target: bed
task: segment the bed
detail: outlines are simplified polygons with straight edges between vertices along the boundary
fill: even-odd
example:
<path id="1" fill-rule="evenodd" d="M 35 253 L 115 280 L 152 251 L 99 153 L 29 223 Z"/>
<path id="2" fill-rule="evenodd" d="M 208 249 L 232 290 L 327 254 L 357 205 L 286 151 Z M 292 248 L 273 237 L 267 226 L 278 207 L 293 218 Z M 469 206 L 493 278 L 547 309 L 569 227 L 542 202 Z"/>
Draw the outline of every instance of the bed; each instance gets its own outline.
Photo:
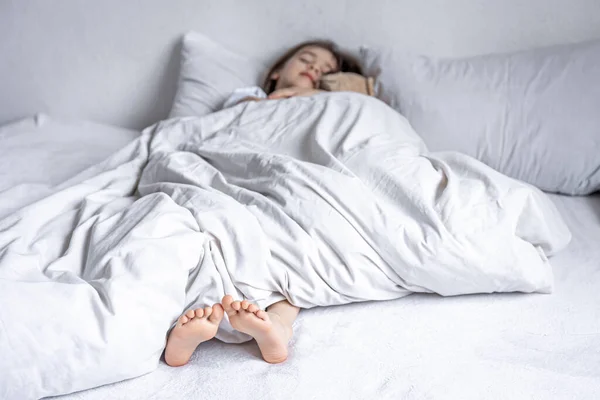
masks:
<path id="1" fill-rule="evenodd" d="M 577 197 L 552 195 L 551 199 L 557 206 L 572 232 L 573 239 L 568 248 L 553 258 L 555 285 L 554 294 L 511 294 L 475 295 L 444 298 L 436 295 L 416 294 L 397 300 L 307 310 L 302 312 L 295 325 L 296 333 L 291 345 L 291 357 L 286 363 L 274 366 L 264 363 L 254 343 L 236 345 L 213 341 L 203 344 L 186 367 L 172 368 L 162 362 L 156 371 L 138 378 L 62 397 L 66 399 L 229 398 L 386 398 L 564 398 L 593 399 L 600 390 L 598 335 L 600 328 L 600 297 L 597 288 L 600 283 L 600 195 Z M 8 131 L 19 132 L 19 136 L 11 136 L 11 149 L 21 149 L 4 154 L 3 161 L 16 166 L 24 156 L 33 155 L 40 149 L 66 150 L 67 146 L 54 136 L 40 135 L 40 131 L 77 132 L 87 145 L 68 151 L 77 155 L 57 165 L 54 159 L 37 157 L 38 163 L 11 173 L 12 185 L 29 182 L 37 187 L 51 187 L 70 173 L 79 172 L 137 136 L 139 132 L 99 124 L 54 120 L 45 115 L 2 128 L 4 143 L 9 141 Z M 100 152 L 88 145 L 101 142 L 105 148 Z"/>
<path id="2" fill-rule="evenodd" d="M 263 363 L 256 347 L 252 343 L 238 346 L 212 342 L 196 353 L 190 365 L 175 370 L 162 363 L 156 372 L 137 379 L 66 397 L 74 399 L 99 399 L 127 397 L 132 399 L 229 398 L 265 398 L 400 398 L 415 399 L 448 398 L 499 399 L 503 398 L 594 399 L 600 390 L 598 338 L 599 324 L 598 294 L 600 259 L 598 240 L 600 236 L 600 197 L 574 198 L 554 196 L 554 200 L 566 216 L 575 238 L 571 246 L 554 260 L 557 283 L 553 295 L 478 295 L 450 299 L 429 295 L 418 295 L 379 304 L 360 304 L 302 312 L 296 325 L 296 339 L 292 341 L 290 362 L 273 368 Z"/>
<path id="3" fill-rule="evenodd" d="M 166 9 L 158 1 L 144 2 L 145 18 L 138 18 L 140 3 L 107 2 L 84 9 L 70 1 L 66 14 L 40 2 L 29 8 L 12 1 L 0 18 L 0 26 L 11 30 L 10 21 L 18 21 L 26 30 L 24 38 L 9 30 L 9 39 L 0 42 L 4 51 L 16 51 L 22 61 L 4 67 L 0 88 L 15 95 L 0 111 L 0 194 L 0 219 L 16 210 L 60 190 L 72 177 L 91 175 L 90 168 L 137 139 L 143 128 L 166 117 L 175 92 L 180 35 L 192 28 L 205 32 L 247 55 L 252 44 L 260 36 L 259 62 L 267 62 L 272 52 L 304 37 L 307 31 L 333 36 L 346 46 L 363 39 L 366 44 L 396 46 L 430 53 L 460 55 L 499 52 L 600 37 L 597 3 L 585 1 L 552 4 L 542 18 L 537 9 L 548 5 L 540 0 L 523 5 L 515 0 L 511 5 L 500 6 L 484 1 L 449 6 L 380 1 L 377 7 L 342 2 L 335 5 L 314 3 L 311 12 L 306 5 L 244 4 L 245 13 L 231 13 L 241 5 L 226 1 L 216 5 L 181 1 Z M 352 304 L 302 311 L 296 323 L 288 361 L 276 366 L 265 364 L 255 343 L 229 344 L 214 340 L 203 344 L 185 367 L 171 368 L 161 361 L 156 370 L 139 377 L 55 398 L 66 399 L 148 399 L 311 398 L 502 399 L 506 398 L 595 399 L 600 391 L 600 248 L 600 194 L 576 196 L 548 194 L 573 235 L 570 244 L 551 258 L 554 275 L 553 294 L 495 294 L 443 297 L 432 294 L 415 294 L 396 300 Z M 264 33 L 253 36 L 252 18 L 305 15 L 284 37 Z M 45 28 L 53 29 L 53 40 L 63 43 L 56 58 L 37 41 Z M 381 17 L 389 28 L 400 19 L 409 35 L 403 34 L 400 45 L 386 30 L 372 27 Z M 432 33 L 409 21 L 425 13 L 439 28 Z M 290 24 L 283 17 L 264 30 L 273 33 Z M 103 57 L 115 59 L 115 68 L 98 68 Z M 452 21 L 462 21 L 471 28 L 453 32 Z M 112 33 L 90 21 L 111 21 Z M 73 35 L 66 21 L 73 21 L 80 35 Z M 210 22 L 228 14 L 228 23 Z M 114 81 L 109 91 L 99 82 Z M 55 59 L 45 66 L 37 61 Z M 49 13 L 54 19 L 39 19 Z M 36 116 L 13 120 L 44 111 Z"/>
<path id="4" fill-rule="evenodd" d="M 302 312 L 295 325 L 296 333 L 291 345 L 291 358 L 282 365 L 272 366 L 263 362 L 254 344 L 233 345 L 214 341 L 205 344 L 197 351 L 188 365 L 175 369 L 161 363 L 156 371 L 142 377 L 70 395 L 62 398 L 266 398 L 284 396 L 295 398 L 395 398 L 399 395 L 409 398 L 503 398 L 507 395 L 518 398 L 538 397 L 545 398 L 593 398 L 599 389 L 598 368 L 600 356 L 597 350 L 598 327 L 598 272 L 600 256 L 597 240 L 600 234 L 600 199 L 597 195 L 582 197 L 552 195 L 552 199 L 567 222 L 574 237 L 568 248 L 552 258 L 556 281 L 553 294 L 511 294 L 475 295 L 444 298 L 434 295 L 415 294 L 398 300 L 313 309 Z M 31 181 L 34 175 L 36 187 L 43 187 L 53 175 L 42 172 L 53 170 L 56 174 L 83 169 L 82 159 L 94 160 L 99 154 L 88 147 L 79 148 L 79 156 L 53 167 L 51 158 L 43 160 L 22 175 L 12 174 L 16 182 Z M 91 130 L 76 124 L 77 132 L 92 143 L 102 138 L 107 150 L 113 145 L 115 151 L 125 144 L 122 136 L 107 143 L 108 133 L 116 129 L 95 124 Z M 4 160 L 12 165 L 31 151 L 31 136 L 24 134 L 13 140 L 14 148 L 21 146 L 22 151 L 7 153 Z M 46 148 L 60 148 L 61 144 L 49 137 L 37 143 Z M 70 124 L 54 121 L 52 126 L 66 132 Z M 136 131 L 121 132 L 135 137 Z M 23 123 L 16 125 L 23 134 Z"/>
<path id="5" fill-rule="evenodd" d="M 565 217 L 574 235 L 571 245 L 553 260 L 557 286 L 552 295 L 476 295 L 452 298 L 416 294 L 406 298 L 382 303 L 359 304 L 303 311 L 296 323 L 290 358 L 285 364 L 274 366 L 264 364 L 255 344 L 230 345 L 215 341 L 207 343 L 197 351 L 188 365 L 174 370 L 162 362 L 155 372 L 132 380 L 60 398 L 69 399 L 156 399 L 317 398 L 496 399 L 514 398 L 519 399 L 595 399 L 600 391 L 600 353 L 598 349 L 600 318 L 598 286 L 600 282 L 600 195 L 587 198 L 551 197 Z"/>

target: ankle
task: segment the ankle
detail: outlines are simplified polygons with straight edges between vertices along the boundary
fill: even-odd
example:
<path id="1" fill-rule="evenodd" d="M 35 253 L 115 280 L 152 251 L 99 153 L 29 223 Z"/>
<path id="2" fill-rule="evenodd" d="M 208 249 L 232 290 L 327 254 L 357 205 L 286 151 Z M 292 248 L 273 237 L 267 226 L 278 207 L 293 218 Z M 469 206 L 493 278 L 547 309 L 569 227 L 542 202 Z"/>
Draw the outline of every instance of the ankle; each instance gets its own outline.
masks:
<path id="1" fill-rule="evenodd" d="M 273 324 L 276 324 L 280 325 L 283 329 L 289 341 L 293 335 L 293 330 L 292 323 L 288 321 L 287 321 L 280 315 L 274 312 L 267 312 Z"/>

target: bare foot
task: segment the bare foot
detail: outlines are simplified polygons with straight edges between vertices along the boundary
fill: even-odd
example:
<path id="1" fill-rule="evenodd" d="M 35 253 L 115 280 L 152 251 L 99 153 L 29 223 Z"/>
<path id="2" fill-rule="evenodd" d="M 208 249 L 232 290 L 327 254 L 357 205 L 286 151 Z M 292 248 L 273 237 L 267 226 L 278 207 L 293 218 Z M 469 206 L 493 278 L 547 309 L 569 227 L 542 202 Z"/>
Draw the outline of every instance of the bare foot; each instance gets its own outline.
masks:
<path id="1" fill-rule="evenodd" d="M 175 367 L 186 364 L 199 344 L 212 338 L 216 335 L 220 323 L 224 315 L 222 306 L 216 303 L 213 307 L 199 308 L 195 310 L 189 310 L 179 318 L 176 325 L 169 335 L 165 352 L 165 360 L 168 365 Z"/>
<path id="2" fill-rule="evenodd" d="M 285 325 L 277 314 L 261 310 L 255 305 L 245 300 L 241 302 L 234 300 L 232 296 L 226 295 L 222 301 L 223 307 L 229 318 L 230 323 L 234 329 L 252 336 L 257 342 L 264 360 L 270 363 L 280 363 L 286 360 L 288 354 L 287 347 L 292 335 L 292 328 Z"/>

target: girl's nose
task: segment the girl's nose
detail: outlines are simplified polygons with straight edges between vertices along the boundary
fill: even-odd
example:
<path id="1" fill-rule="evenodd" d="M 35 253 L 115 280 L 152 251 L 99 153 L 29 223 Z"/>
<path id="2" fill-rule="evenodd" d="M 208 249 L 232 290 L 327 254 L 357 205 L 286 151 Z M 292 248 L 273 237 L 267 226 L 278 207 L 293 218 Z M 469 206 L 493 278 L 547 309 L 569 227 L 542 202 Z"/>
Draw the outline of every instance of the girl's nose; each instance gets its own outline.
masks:
<path id="1" fill-rule="evenodd" d="M 320 75 L 320 69 L 316 66 L 312 64 L 310 64 L 310 69 L 314 70 L 318 78 Z"/>

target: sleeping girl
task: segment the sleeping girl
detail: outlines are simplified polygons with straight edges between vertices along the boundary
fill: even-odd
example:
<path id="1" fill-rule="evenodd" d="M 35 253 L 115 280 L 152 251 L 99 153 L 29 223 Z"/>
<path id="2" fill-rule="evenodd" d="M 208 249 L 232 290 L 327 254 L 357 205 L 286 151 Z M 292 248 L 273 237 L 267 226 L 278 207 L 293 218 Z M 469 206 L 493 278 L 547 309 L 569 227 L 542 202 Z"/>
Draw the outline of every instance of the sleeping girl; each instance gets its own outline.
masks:
<path id="1" fill-rule="evenodd" d="M 191 307 L 177 321 L 166 341 L 165 360 L 171 367 L 186 364 L 199 344 L 227 331 L 244 339 L 255 338 L 265 362 L 280 363 L 287 359 L 293 323 L 301 308 L 395 299 L 415 292 L 436 293 L 444 296 L 500 292 L 551 292 L 553 279 L 548 257 L 568 243 L 571 235 L 551 201 L 541 191 L 503 175 L 471 157 L 455 152 L 430 152 L 408 120 L 377 99 L 356 94 L 320 95 L 321 85 L 341 70 L 364 81 L 359 65 L 328 42 L 308 42 L 291 49 L 269 70 L 263 87 L 236 90 L 225 106 L 253 101 L 206 119 L 185 121 L 184 129 L 163 130 L 172 138 L 179 134 L 190 154 L 175 152 L 172 158 L 156 157 L 142 195 L 152 194 L 157 182 L 170 192 L 172 182 L 163 183 L 164 177 L 176 176 L 176 184 L 187 183 L 200 188 L 192 194 L 182 189 L 172 195 L 174 201 L 192 209 L 205 232 L 228 231 L 219 237 L 217 257 L 227 253 L 231 261 L 223 278 L 236 280 L 199 304 L 214 304 L 204 308 Z M 228 198 L 218 216 L 204 221 L 204 216 L 214 216 L 212 202 L 220 204 L 222 194 Z M 233 120 L 225 126 L 219 118 Z M 250 224 L 256 235 L 247 235 Z"/>
<path id="2" fill-rule="evenodd" d="M 287 348 L 293 332 L 292 325 L 300 310 L 286 300 L 275 303 L 263 310 L 246 300 L 240 301 L 227 294 L 220 304 L 188 311 L 181 316 L 169 335 L 165 352 L 165 361 L 172 366 L 180 366 L 186 364 L 198 345 L 214 337 L 226 312 L 233 328 L 251 336 L 256 340 L 264 360 L 270 363 L 280 363 L 287 359 Z M 256 87 L 241 88 L 235 91 L 223 106 L 230 107 L 244 101 L 257 101 L 283 99 L 298 96 L 309 96 L 322 92 L 318 87 L 320 79 L 325 75 L 340 72 L 362 73 L 359 63 L 350 56 L 340 51 L 333 42 L 318 40 L 299 44 L 280 57 L 268 72 L 262 88 Z"/>

